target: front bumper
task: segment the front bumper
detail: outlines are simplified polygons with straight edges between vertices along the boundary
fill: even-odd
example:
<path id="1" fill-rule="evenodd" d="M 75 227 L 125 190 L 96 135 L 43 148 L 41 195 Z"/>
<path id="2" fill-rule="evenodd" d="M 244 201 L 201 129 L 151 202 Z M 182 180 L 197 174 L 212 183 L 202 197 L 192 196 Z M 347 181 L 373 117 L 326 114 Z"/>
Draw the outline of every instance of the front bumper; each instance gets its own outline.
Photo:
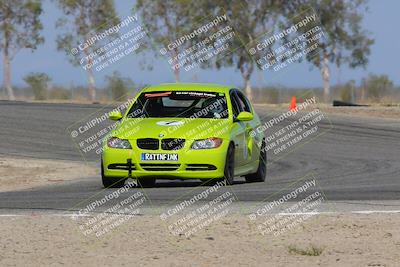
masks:
<path id="1" fill-rule="evenodd" d="M 130 177 L 134 178 L 143 177 L 148 177 L 170 179 L 207 179 L 224 178 L 224 173 L 225 161 L 228 142 L 224 140 L 221 146 L 215 149 L 193 150 L 186 146 L 178 150 L 147 150 L 141 149 L 135 146 L 131 149 L 117 149 L 106 147 L 103 152 L 102 158 L 104 169 L 104 175 L 107 177 L 121 178 Z M 178 154 L 178 161 L 174 162 L 158 161 L 142 161 L 141 156 L 142 153 L 174 153 Z"/>

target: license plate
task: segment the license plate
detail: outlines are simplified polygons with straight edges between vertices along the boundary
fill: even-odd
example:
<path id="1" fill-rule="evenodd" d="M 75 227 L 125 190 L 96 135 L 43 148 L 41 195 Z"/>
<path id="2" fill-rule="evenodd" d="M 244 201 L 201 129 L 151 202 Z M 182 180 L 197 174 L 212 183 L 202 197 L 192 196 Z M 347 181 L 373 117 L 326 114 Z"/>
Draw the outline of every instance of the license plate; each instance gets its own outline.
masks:
<path id="1" fill-rule="evenodd" d="M 141 156 L 141 160 L 144 161 L 178 161 L 178 154 L 162 153 L 142 153 Z"/>

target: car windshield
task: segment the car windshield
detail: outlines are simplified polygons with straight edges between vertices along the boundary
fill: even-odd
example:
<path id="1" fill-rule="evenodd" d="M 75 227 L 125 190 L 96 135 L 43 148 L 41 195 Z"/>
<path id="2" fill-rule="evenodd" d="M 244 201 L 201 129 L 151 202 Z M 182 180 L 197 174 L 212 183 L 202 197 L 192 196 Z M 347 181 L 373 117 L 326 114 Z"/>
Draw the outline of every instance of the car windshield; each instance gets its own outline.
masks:
<path id="1" fill-rule="evenodd" d="M 128 113 L 128 118 L 137 118 L 141 117 L 148 118 L 161 118 L 170 117 L 193 118 L 208 118 L 221 119 L 228 118 L 228 113 L 225 93 L 189 91 L 158 91 L 156 92 L 145 92 L 140 95 L 132 106 Z"/>

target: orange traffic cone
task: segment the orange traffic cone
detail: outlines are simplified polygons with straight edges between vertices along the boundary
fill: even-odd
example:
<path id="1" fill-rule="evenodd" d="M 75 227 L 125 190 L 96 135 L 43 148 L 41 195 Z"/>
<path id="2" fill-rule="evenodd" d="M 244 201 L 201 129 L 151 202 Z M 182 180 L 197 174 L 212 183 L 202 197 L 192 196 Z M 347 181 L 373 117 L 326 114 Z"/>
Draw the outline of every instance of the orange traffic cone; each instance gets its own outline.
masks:
<path id="1" fill-rule="evenodd" d="M 297 108 L 296 103 L 296 97 L 294 96 L 292 96 L 290 106 L 290 111 L 292 111 L 296 109 Z"/>

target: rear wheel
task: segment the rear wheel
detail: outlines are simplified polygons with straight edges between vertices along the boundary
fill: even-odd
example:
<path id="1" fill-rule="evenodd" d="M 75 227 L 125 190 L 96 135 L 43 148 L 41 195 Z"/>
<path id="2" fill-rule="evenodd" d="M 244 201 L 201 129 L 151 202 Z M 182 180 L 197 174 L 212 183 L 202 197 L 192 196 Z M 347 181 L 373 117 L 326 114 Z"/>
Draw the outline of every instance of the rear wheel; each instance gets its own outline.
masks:
<path id="1" fill-rule="evenodd" d="M 265 140 L 263 140 L 260 152 L 258 169 L 257 170 L 255 173 L 249 174 L 245 176 L 246 182 L 265 182 L 266 172 L 267 166 L 266 168 L 267 162 L 266 145 Z"/>
<path id="2" fill-rule="evenodd" d="M 234 182 L 234 148 L 233 144 L 230 144 L 227 152 L 225 165 L 224 172 L 224 177 L 227 185 L 232 185 Z"/>
<path id="3" fill-rule="evenodd" d="M 124 186 L 126 178 L 111 178 L 104 175 L 104 171 L 103 162 L 101 164 L 101 173 L 103 186 L 106 188 L 120 188 Z"/>
<path id="4" fill-rule="evenodd" d="M 154 178 L 150 178 L 146 177 L 148 178 L 137 178 L 138 185 L 142 187 L 153 187 L 155 185 L 156 179 Z"/>

